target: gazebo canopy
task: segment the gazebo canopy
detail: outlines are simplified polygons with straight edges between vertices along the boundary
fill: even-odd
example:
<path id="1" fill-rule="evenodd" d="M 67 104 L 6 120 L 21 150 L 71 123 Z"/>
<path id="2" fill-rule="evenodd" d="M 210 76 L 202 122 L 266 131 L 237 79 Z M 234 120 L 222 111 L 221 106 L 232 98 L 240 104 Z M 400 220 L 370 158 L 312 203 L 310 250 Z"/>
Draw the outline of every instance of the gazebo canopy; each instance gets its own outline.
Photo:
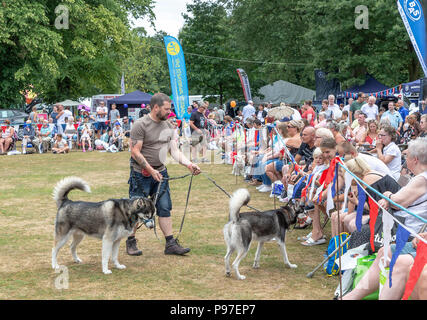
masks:
<path id="1" fill-rule="evenodd" d="M 141 107 L 141 104 L 149 104 L 150 101 L 152 97 L 152 95 L 147 93 L 142 92 L 138 90 L 135 91 L 124 95 L 123 95 L 119 97 L 107 100 L 107 105 L 109 109 L 111 105 L 112 104 L 116 104 L 117 106 L 126 104 L 130 107 Z"/>
<path id="2" fill-rule="evenodd" d="M 69 106 L 77 106 L 81 105 L 81 103 L 76 101 L 70 100 L 64 100 L 66 101 L 59 102 L 56 104 L 60 104 L 64 106 L 64 107 Z"/>

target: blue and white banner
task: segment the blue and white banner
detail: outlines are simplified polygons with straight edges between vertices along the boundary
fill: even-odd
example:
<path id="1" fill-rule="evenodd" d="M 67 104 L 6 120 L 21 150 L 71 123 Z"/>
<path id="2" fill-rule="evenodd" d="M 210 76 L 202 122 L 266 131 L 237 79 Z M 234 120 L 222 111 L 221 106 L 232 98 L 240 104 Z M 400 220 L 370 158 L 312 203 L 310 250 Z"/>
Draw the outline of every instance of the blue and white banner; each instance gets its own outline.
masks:
<path id="1" fill-rule="evenodd" d="M 425 17 L 423 12 L 425 3 L 424 5 L 425 0 L 421 1 L 417 0 L 398 0 L 397 3 L 398 9 L 403 21 L 412 43 L 425 75 L 427 78 L 427 52 L 426 29 Z"/>
<path id="2" fill-rule="evenodd" d="M 177 119 L 182 119 L 189 105 L 188 86 L 184 56 L 184 53 L 182 49 L 181 45 L 177 39 L 171 36 L 164 36 L 164 42 L 166 49 L 172 90 L 175 112 Z"/>

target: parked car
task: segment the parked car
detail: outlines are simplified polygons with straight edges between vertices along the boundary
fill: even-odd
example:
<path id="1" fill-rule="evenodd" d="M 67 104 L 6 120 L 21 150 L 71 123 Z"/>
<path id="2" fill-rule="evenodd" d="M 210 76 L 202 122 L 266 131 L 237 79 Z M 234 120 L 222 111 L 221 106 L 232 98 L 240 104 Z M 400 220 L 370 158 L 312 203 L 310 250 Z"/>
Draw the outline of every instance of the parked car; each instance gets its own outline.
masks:
<path id="1" fill-rule="evenodd" d="M 26 113 L 19 110 L 11 109 L 0 109 L 0 125 L 3 124 L 6 119 L 9 119 L 12 125 L 24 124 L 27 119 L 28 119 L 29 115 L 29 114 Z"/>

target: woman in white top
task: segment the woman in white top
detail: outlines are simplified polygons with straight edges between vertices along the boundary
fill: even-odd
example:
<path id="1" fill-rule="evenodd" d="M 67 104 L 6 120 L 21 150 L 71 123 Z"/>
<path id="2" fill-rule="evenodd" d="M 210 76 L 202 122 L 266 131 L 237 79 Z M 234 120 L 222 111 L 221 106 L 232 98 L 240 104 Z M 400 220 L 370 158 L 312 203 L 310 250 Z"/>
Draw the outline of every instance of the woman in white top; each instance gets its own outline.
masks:
<path id="1" fill-rule="evenodd" d="M 68 117 L 64 132 L 65 137 L 66 136 L 69 146 L 70 151 L 72 148 L 72 143 L 73 141 L 77 141 L 77 130 L 74 125 L 74 118 L 72 117 Z"/>
<path id="2" fill-rule="evenodd" d="M 10 121 L 11 120 L 7 119 L 4 122 L 4 126 L 6 127 L 4 131 L 0 128 L 1 135 L 0 136 L 0 154 L 2 154 L 8 151 L 9 147 L 13 142 L 13 139 L 15 131 L 13 127 L 11 126 L 10 125 Z"/>
<path id="3" fill-rule="evenodd" d="M 384 192 L 384 195 L 396 203 L 406 208 L 411 212 L 427 220 L 427 139 L 419 138 L 410 142 L 408 146 L 408 151 L 407 164 L 412 173 L 416 175 L 407 185 L 394 194 L 388 191 Z M 393 274 L 392 288 L 385 284 L 380 294 L 379 299 L 390 300 L 396 300 L 402 298 L 409 272 L 414 262 L 415 249 L 412 242 L 408 242 L 404 249 L 408 253 L 399 255 L 394 266 Z M 384 256 L 384 251 L 382 247 L 378 253 L 377 257 L 367 272 L 357 285 L 353 291 L 343 297 L 343 299 L 355 299 L 359 300 L 377 290 L 379 286 L 379 275 L 380 271 L 379 264 L 380 259 Z M 427 267 L 425 266 L 411 296 L 412 299 L 427 299 Z M 424 223 L 419 219 L 407 213 L 401 211 L 394 213 L 405 217 L 405 226 L 411 228 L 414 232 L 419 233 L 421 228 Z M 390 203 L 386 199 L 381 199 L 378 204 L 386 209 L 390 207 Z M 387 253 L 391 258 L 391 251 Z M 387 278 L 386 284 L 390 283 Z"/>
<path id="4" fill-rule="evenodd" d="M 91 138 L 92 132 L 89 128 L 87 123 L 83 125 L 82 134 L 80 139 L 82 146 L 82 151 L 85 152 L 87 152 L 86 151 L 85 147 L 87 142 L 89 150 L 90 151 L 92 151 Z"/>
<path id="5" fill-rule="evenodd" d="M 384 125 L 380 130 L 378 134 L 378 140 L 376 146 L 376 152 L 378 159 L 382 160 L 388 167 L 392 173 L 393 177 L 397 180 L 399 179 L 401 170 L 401 152 L 398 146 L 393 142 L 396 138 L 396 131 L 393 126 L 388 125 Z"/>

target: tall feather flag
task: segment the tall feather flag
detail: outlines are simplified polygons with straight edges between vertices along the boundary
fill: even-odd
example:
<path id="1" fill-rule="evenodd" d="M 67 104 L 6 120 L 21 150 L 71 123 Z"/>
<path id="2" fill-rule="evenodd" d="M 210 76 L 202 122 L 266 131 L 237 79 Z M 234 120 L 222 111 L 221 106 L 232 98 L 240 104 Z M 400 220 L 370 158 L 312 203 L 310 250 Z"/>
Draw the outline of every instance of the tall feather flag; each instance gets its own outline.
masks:
<path id="1" fill-rule="evenodd" d="M 427 53 L 426 30 L 426 24 L 424 14 L 423 12 L 424 10 L 425 1 L 413 0 L 398 0 L 397 3 L 398 9 L 404 24 L 423 70 L 426 77 L 427 75 Z"/>
<path id="2" fill-rule="evenodd" d="M 177 119 L 182 119 L 184 115 L 189 104 L 189 98 L 187 76 L 184 55 L 183 50 L 179 41 L 175 38 L 171 36 L 164 36 L 164 43 L 166 48 L 171 84 L 172 92 L 173 94 L 174 108 Z"/>
<path id="3" fill-rule="evenodd" d="M 239 76 L 241 83 L 244 95 L 246 102 L 247 102 L 253 99 L 252 98 L 249 80 L 247 73 L 246 73 L 243 69 L 239 68 L 236 70 Z"/>

